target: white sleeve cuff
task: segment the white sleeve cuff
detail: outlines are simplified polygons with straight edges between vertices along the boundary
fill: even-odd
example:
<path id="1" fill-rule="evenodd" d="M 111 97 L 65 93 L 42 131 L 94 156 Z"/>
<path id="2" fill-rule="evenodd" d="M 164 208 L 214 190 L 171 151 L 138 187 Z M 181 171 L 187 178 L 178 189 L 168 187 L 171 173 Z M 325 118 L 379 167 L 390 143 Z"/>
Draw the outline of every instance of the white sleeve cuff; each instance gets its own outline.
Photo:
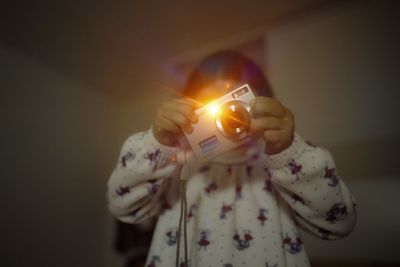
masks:
<path id="1" fill-rule="evenodd" d="M 153 131 L 153 127 L 150 127 L 150 128 L 145 134 L 143 141 L 144 145 L 148 150 L 153 151 L 158 151 L 159 155 L 159 159 L 164 162 L 165 161 L 167 162 L 173 159 L 178 149 L 177 147 L 172 147 L 164 145 L 158 142 L 158 141 L 154 136 Z"/>
<path id="2" fill-rule="evenodd" d="M 305 141 L 301 136 L 296 133 L 294 133 L 294 138 L 291 145 L 289 147 L 282 151 L 276 154 L 272 155 L 267 155 L 266 166 L 271 169 L 278 169 L 284 167 L 288 161 L 289 160 L 298 158 L 304 151 L 307 145 Z"/>

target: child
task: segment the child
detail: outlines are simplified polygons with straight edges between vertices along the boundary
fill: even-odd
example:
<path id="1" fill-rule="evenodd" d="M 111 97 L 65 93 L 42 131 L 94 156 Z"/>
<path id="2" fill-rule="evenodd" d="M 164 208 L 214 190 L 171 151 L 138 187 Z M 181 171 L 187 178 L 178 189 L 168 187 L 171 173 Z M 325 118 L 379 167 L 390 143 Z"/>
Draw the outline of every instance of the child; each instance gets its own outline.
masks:
<path id="1" fill-rule="evenodd" d="M 273 97 L 268 83 L 257 65 L 239 53 L 225 51 L 214 54 L 203 60 L 189 78 L 183 94 L 201 103 L 216 99 L 242 84 L 248 83 L 258 97 L 251 103 L 252 110 L 251 131 L 261 133 L 263 144 L 261 148 L 256 142 L 244 145 L 219 157 L 191 172 L 187 185 L 187 223 L 189 266 L 268 266 L 310 266 L 297 226 L 302 228 L 324 239 L 336 239 L 344 237 L 352 231 L 356 221 L 355 204 L 350 192 L 336 172 L 334 161 L 328 150 L 305 141 L 294 130 L 294 115 Z M 124 223 L 139 223 L 152 216 L 159 216 L 147 260 L 146 266 L 174 266 L 177 246 L 177 232 L 180 209 L 179 178 L 181 165 L 172 159 L 179 149 L 178 140 L 183 132 L 191 133 L 198 118 L 194 111 L 198 107 L 195 101 L 185 98 L 165 102 L 158 111 L 153 126 L 147 131 L 135 134 L 128 138 L 122 148 L 119 162 L 109 180 L 107 195 L 111 212 Z"/>

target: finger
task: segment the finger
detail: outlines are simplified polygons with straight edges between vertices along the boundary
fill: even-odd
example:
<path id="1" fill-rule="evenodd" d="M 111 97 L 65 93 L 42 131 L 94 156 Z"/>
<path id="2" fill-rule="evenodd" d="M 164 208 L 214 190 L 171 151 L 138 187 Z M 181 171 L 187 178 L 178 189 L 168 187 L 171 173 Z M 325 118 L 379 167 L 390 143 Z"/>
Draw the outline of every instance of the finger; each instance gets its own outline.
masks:
<path id="1" fill-rule="evenodd" d="M 267 116 L 284 117 L 286 113 L 286 109 L 275 99 L 270 98 L 266 97 L 257 97 L 251 101 L 250 102 L 252 115 L 256 117 L 263 116 Z"/>
<path id="2" fill-rule="evenodd" d="M 189 105 L 193 108 L 196 109 L 200 107 L 201 106 L 203 106 L 201 105 L 203 104 L 198 101 L 192 98 L 182 98 L 178 99 L 175 99 L 175 101 L 181 103 Z"/>
<path id="3" fill-rule="evenodd" d="M 188 104 L 183 102 L 174 101 L 166 104 L 164 107 L 165 110 L 169 110 L 169 111 L 182 113 L 188 120 L 194 123 L 198 121 L 198 117 L 194 109 L 191 105 Z"/>
<path id="4" fill-rule="evenodd" d="M 175 111 L 171 111 L 164 116 L 164 117 L 169 120 L 182 129 L 183 132 L 189 133 L 193 132 L 193 128 L 190 122 L 184 115 L 179 112 Z"/>
<path id="5" fill-rule="evenodd" d="M 281 119 L 274 117 L 262 117 L 264 118 L 252 119 L 251 122 L 251 128 L 256 131 L 261 130 L 281 130 L 285 128 L 285 121 L 284 121 Z"/>
<path id="6" fill-rule="evenodd" d="M 182 132 L 180 128 L 180 127 L 170 120 L 167 119 L 167 118 L 160 116 L 162 117 L 157 118 L 155 123 L 155 127 L 160 130 L 162 131 L 166 131 L 172 133 L 180 133 Z"/>
<path id="7" fill-rule="evenodd" d="M 263 138 L 267 145 L 268 144 L 278 144 L 284 139 L 285 135 L 285 131 L 281 130 L 268 130 L 264 132 L 263 137 Z"/>

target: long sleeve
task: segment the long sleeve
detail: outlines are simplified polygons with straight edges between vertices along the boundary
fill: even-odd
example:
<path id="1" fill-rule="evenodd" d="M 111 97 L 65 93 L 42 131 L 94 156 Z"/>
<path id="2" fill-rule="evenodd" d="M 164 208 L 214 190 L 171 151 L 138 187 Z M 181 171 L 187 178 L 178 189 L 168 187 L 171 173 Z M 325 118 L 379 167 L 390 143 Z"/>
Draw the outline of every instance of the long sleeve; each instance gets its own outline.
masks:
<path id="1" fill-rule="evenodd" d="M 162 196 L 168 186 L 168 180 L 176 174 L 177 166 L 171 159 L 175 149 L 158 143 L 153 136 L 152 129 L 148 131 L 137 133 L 129 137 L 125 142 L 122 147 L 117 165 L 108 181 L 106 194 L 110 211 L 115 216 L 121 221 L 131 223 L 139 223 L 148 217 L 156 215 L 160 210 L 162 204 L 161 201 Z"/>
<path id="2" fill-rule="evenodd" d="M 336 239 L 347 236 L 352 230 L 356 221 L 355 201 L 348 188 L 337 174 L 334 160 L 329 151 L 323 148 L 304 141 L 297 133 L 291 146 L 278 154 L 274 155 L 268 157 L 265 167 L 269 172 L 271 176 L 271 180 L 282 199 L 288 204 L 292 211 L 296 222 L 304 229 L 324 239 Z"/>

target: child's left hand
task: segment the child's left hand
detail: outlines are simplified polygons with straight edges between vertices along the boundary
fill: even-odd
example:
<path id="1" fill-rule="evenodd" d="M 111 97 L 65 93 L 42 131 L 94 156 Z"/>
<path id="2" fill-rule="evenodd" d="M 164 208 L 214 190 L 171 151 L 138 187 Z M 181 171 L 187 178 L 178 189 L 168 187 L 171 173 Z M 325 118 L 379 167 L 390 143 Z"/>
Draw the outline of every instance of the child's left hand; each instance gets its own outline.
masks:
<path id="1" fill-rule="evenodd" d="M 277 100 L 273 98 L 259 96 L 250 101 L 252 112 L 254 118 L 251 122 L 251 128 L 257 132 L 260 132 L 265 142 L 265 153 L 269 155 L 276 154 L 284 150 L 290 146 L 294 137 L 294 131 L 295 125 L 293 113 L 285 107 Z"/>

